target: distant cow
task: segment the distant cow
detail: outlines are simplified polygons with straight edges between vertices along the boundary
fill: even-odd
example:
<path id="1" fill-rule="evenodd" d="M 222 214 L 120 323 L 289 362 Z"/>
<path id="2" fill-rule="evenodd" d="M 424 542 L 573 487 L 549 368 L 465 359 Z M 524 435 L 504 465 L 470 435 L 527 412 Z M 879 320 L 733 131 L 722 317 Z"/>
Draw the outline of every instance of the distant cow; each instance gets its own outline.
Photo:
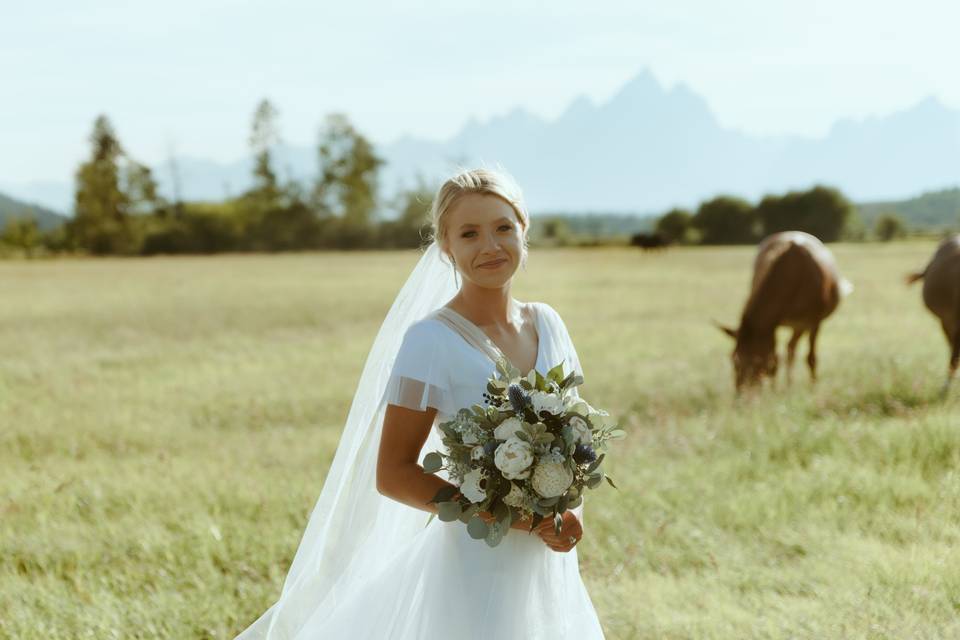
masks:
<path id="1" fill-rule="evenodd" d="M 909 284 L 922 279 L 924 283 L 922 292 L 925 305 L 939 319 L 950 348 L 950 356 L 948 374 L 942 392 L 947 391 L 960 362 L 960 235 L 955 235 L 942 241 L 925 269 L 921 272 L 909 275 L 907 280 Z"/>
<path id="2" fill-rule="evenodd" d="M 649 233 L 636 233 L 631 238 L 631 246 L 638 246 L 645 251 L 650 250 L 665 249 L 670 242 L 658 233 L 647 234 Z"/>
<path id="3" fill-rule="evenodd" d="M 775 379 L 778 365 L 775 330 L 781 325 L 794 330 L 787 346 L 787 381 L 791 380 L 796 347 L 803 334 L 809 332 L 809 350 L 807 359 L 811 380 L 816 381 L 816 341 L 820 325 L 838 306 L 840 299 L 853 290 L 851 284 L 839 275 L 833 255 L 816 237 L 803 232 L 790 231 L 773 234 L 762 241 L 755 260 L 752 287 L 737 329 L 720 326 L 723 331 L 735 339 L 736 343 L 732 356 L 737 391 L 759 385 L 765 377 Z"/>

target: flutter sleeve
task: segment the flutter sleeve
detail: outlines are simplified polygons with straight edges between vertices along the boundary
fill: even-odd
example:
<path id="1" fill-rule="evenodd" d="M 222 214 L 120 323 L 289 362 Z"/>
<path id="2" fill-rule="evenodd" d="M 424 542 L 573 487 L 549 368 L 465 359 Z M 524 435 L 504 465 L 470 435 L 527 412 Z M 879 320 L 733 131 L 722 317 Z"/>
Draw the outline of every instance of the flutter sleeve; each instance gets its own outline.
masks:
<path id="1" fill-rule="evenodd" d="M 564 363 L 564 373 L 567 374 L 574 370 L 578 375 L 583 376 L 583 370 L 576 350 L 563 319 L 556 310 L 548 304 L 541 302 L 541 307 L 546 313 L 548 317 L 552 332 L 555 334 L 559 352 L 563 355 Z M 577 393 L 576 387 L 573 393 Z"/>
<path id="2" fill-rule="evenodd" d="M 445 357 L 441 327 L 431 321 L 421 321 L 411 325 L 404 336 L 387 383 L 385 394 L 386 403 L 395 405 L 418 411 L 426 411 L 428 407 L 434 407 L 442 414 L 452 414 L 456 412 L 453 402 L 448 363 Z"/>

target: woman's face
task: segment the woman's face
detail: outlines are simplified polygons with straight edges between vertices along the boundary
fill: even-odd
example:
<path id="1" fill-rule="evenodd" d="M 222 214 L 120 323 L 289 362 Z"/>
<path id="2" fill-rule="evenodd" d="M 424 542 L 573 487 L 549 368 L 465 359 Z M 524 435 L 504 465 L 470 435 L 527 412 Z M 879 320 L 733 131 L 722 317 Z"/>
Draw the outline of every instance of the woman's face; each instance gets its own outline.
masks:
<path id="1" fill-rule="evenodd" d="M 446 252 L 453 257 L 456 267 L 463 277 L 479 286 L 490 288 L 500 288 L 510 280 L 520 265 L 523 254 L 523 231 L 513 207 L 497 196 L 485 194 L 470 194 L 461 198 L 446 215 Z"/>

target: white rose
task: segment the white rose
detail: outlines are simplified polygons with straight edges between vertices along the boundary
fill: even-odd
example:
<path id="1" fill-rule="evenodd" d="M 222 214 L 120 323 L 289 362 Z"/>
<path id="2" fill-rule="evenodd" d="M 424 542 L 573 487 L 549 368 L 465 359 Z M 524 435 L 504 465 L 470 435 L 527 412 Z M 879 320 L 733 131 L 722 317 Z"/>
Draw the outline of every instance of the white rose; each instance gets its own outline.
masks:
<path id="1" fill-rule="evenodd" d="M 562 398 L 555 394 L 539 391 L 533 391 L 530 395 L 531 402 L 534 410 L 538 415 L 543 410 L 555 415 L 559 415 L 563 413 L 564 409 Z"/>
<path id="2" fill-rule="evenodd" d="M 534 459 L 532 448 L 530 444 L 516 437 L 512 437 L 498 446 L 495 452 L 494 459 L 495 466 L 500 470 L 507 479 L 524 479 L 529 477 L 529 469 Z"/>
<path id="3" fill-rule="evenodd" d="M 507 440 L 515 435 L 516 432 L 522 429 L 523 422 L 519 419 L 515 417 L 510 417 L 498 426 L 496 428 L 494 432 L 494 437 L 499 440 Z"/>
<path id="4" fill-rule="evenodd" d="M 524 491 L 518 485 L 511 483 L 511 488 L 509 493 L 503 498 L 503 502 L 509 506 L 511 506 L 519 508 L 525 505 L 526 501 L 526 497 Z"/>
<path id="5" fill-rule="evenodd" d="M 535 491 L 541 496 L 545 498 L 557 497 L 563 495 L 573 482 L 573 474 L 564 463 L 547 462 L 538 464 L 534 469 L 531 483 Z"/>
<path id="6" fill-rule="evenodd" d="M 486 477 L 482 468 L 478 468 L 472 470 L 464 476 L 462 484 L 460 486 L 460 491 L 471 503 L 481 503 L 486 497 L 486 492 L 480 485 L 481 481 Z"/>
<path id="7" fill-rule="evenodd" d="M 592 444 L 592 431 L 589 425 L 585 420 L 578 416 L 572 416 L 567 424 L 572 428 L 574 437 L 576 443 L 585 444 Z"/>

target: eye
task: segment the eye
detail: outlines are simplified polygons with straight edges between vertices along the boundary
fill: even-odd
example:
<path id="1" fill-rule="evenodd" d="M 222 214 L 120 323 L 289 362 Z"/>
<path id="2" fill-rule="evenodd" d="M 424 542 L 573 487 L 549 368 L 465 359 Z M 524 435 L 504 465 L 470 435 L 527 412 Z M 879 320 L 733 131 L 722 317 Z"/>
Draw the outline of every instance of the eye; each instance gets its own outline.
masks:
<path id="1" fill-rule="evenodd" d="M 461 236 L 462 238 L 466 238 L 471 237 L 477 233 L 474 231 L 466 231 L 468 232 L 464 232 Z"/>
<path id="2" fill-rule="evenodd" d="M 499 227 L 500 230 L 504 230 L 504 229 L 508 230 L 512 230 L 513 229 L 513 225 L 511 224 L 504 224 Z"/>

